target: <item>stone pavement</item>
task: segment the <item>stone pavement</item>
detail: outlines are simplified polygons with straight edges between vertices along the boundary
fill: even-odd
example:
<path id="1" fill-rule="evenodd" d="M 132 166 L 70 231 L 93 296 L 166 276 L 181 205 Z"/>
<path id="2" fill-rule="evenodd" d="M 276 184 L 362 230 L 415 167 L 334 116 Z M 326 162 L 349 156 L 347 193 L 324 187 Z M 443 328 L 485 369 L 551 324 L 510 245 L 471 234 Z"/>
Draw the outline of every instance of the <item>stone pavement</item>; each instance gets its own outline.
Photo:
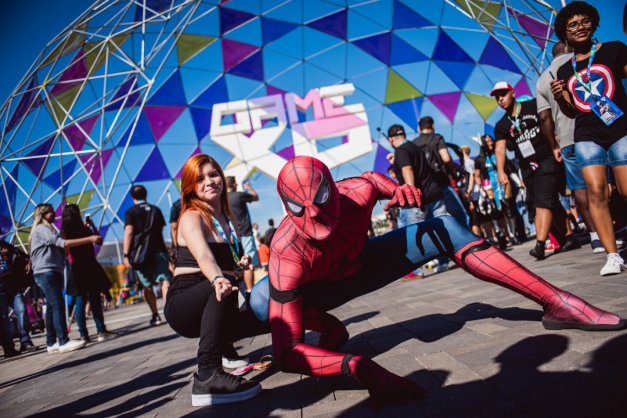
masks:
<path id="1" fill-rule="evenodd" d="M 276 367 L 249 375 L 262 383 L 264 390 L 260 396 L 244 403 L 198 408 L 191 407 L 191 378 L 196 366 L 197 341 L 179 337 L 166 325 L 150 329 L 147 305 L 141 304 L 105 312 L 109 328 L 120 333 L 120 338 L 102 343 L 92 343 L 84 349 L 66 355 L 48 354 L 44 351 L 0 361 L 0 416 L 5 418 L 23 416 L 169 417 L 182 416 L 251 417 L 268 415 L 290 417 L 339 416 L 478 417 L 529 417 L 534 416 L 567 417 L 598 417 L 627 416 L 627 331 L 598 333 L 575 331 L 545 331 L 540 322 L 542 312 L 536 304 L 506 289 L 474 279 L 458 267 L 447 272 L 406 283 L 398 281 L 376 293 L 358 299 L 336 310 L 335 314 L 347 325 L 351 338 L 343 351 L 370 356 L 393 372 L 413 379 L 429 390 L 426 399 L 404 406 L 385 406 L 376 414 L 368 409 L 368 393 L 351 377 L 318 378 L 282 373 Z M 627 273 L 603 279 L 598 273 L 605 260 L 605 254 L 593 255 L 588 244 L 580 250 L 551 256 L 544 261 L 533 261 L 528 253 L 533 241 L 509 251 L 511 255 L 551 282 L 584 298 L 596 305 L 627 317 Z M 235 347 L 255 360 L 271 352 L 269 334 L 239 342 Z M 307 334 L 308 341 L 315 344 L 316 334 Z M 42 337 L 34 342 L 45 345 Z"/>

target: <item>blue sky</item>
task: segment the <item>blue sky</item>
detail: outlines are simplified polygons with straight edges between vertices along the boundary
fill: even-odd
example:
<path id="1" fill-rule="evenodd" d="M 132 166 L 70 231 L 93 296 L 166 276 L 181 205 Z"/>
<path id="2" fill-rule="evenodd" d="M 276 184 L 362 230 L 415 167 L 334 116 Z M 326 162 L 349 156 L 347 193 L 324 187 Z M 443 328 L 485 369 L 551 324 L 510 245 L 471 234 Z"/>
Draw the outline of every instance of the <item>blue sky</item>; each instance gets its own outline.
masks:
<path id="1" fill-rule="evenodd" d="M 0 81 L 0 101 L 4 102 L 48 42 L 69 25 L 87 8 L 90 2 L 83 0 L 65 0 L 61 2 L 53 2 L 40 0 L 18 1 L 3 0 L 0 4 L 0 35 L 4 41 L 0 46 L 0 51 L 5 60 Z M 282 217 L 281 205 L 277 197 L 274 182 L 265 176 L 259 175 L 253 178 L 253 185 L 261 195 L 261 201 L 251 205 L 253 220 L 259 223 L 261 231 L 265 231 L 268 218 L 273 217 L 276 221 Z M 600 41 L 615 40 L 627 41 L 621 29 L 622 8 L 625 2 L 617 0 L 608 1 L 591 1 L 599 9 L 602 19 L 597 35 Z M 426 8 L 420 11 L 429 17 L 429 9 L 434 3 L 414 2 Z M 381 212 L 380 205 L 376 211 Z M 559 2 L 551 0 L 551 4 Z M 454 141 L 456 138 L 446 138 Z M 371 132 L 374 138 L 375 132 Z"/>

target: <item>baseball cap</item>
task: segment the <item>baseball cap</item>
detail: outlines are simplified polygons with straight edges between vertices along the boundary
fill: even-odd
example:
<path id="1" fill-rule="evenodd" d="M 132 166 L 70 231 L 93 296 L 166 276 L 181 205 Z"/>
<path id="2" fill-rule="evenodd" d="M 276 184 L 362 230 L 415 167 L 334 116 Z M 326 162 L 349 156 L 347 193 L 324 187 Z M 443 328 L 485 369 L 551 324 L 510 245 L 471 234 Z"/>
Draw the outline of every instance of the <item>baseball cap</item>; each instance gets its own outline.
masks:
<path id="1" fill-rule="evenodd" d="M 401 135 L 405 136 L 405 132 L 403 126 L 396 124 L 391 126 L 388 130 L 388 137 L 398 136 Z"/>
<path id="2" fill-rule="evenodd" d="M 504 81 L 500 81 L 495 84 L 491 92 L 490 91 L 490 96 L 494 96 L 494 92 L 501 90 L 507 90 L 514 91 L 514 88 L 508 83 Z"/>

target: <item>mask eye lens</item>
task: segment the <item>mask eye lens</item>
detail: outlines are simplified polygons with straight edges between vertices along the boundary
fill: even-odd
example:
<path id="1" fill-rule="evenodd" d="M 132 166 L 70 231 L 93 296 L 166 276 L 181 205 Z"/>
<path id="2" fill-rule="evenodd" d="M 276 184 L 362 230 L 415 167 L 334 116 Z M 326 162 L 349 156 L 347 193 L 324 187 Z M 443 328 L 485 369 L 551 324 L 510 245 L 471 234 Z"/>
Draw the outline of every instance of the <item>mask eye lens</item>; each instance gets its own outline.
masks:
<path id="1" fill-rule="evenodd" d="M 314 203 L 318 205 L 324 205 L 328 201 L 330 194 L 329 188 L 328 184 L 324 184 L 323 186 L 316 195 Z"/>
<path id="2" fill-rule="evenodd" d="M 302 214 L 304 208 L 292 202 L 288 201 L 285 202 L 287 207 L 294 215 L 298 216 Z"/>

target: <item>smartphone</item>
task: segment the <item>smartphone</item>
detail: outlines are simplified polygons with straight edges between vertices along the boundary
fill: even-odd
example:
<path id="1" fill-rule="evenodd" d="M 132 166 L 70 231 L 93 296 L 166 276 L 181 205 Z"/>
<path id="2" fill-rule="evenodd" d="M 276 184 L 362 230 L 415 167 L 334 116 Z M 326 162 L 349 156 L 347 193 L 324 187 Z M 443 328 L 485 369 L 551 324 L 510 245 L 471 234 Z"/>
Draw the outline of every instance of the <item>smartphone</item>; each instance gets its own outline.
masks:
<path id="1" fill-rule="evenodd" d="M 91 224 L 91 216 L 89 213 L 85 215 L 85 221 L 87 224 Z"/>

